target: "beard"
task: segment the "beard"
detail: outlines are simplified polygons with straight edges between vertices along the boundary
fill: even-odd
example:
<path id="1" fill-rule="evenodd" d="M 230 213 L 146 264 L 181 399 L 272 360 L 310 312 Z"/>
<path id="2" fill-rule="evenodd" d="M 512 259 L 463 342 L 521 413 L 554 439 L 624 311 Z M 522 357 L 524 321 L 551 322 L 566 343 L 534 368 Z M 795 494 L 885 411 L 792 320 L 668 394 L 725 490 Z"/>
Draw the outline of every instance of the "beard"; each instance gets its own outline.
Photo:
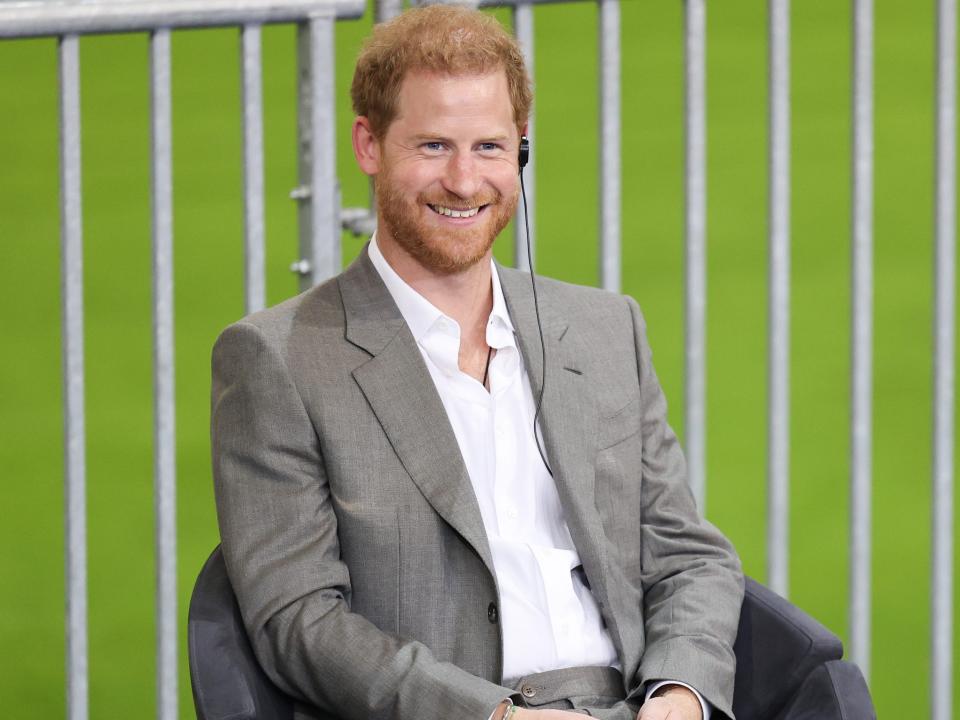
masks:
<path id="1" fill-rule="evenodd" d="M 486 257 L 495 239 L 510 221 L 517 207 L 519 190 L 508 197 L 492 188 L 469 198 L 462 198 L 454 194 L 441 192 L 435 194 L 419 193 L 412 204 L 392 180 L 389 170 L 385 169 L 375 176 L 374 182 L 380 219 L 385 229 L 397 243 L 424 267 L 438 274 L 449 275 L 461 272 Z M 481 215 L 489 215 L 483 222 L 471 227 L 439 227 L 430 223 L 422 215 L 423 211 L 432 212 L 426 205 L 438 205 L 456 209 L 482 207 Z"/>

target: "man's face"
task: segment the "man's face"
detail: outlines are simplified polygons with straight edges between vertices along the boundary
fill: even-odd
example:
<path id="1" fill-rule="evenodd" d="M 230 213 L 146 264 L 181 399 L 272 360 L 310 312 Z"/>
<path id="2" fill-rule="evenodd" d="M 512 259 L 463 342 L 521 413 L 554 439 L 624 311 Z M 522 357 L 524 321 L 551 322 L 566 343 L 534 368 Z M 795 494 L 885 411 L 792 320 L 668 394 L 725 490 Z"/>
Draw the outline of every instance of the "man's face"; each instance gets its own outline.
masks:
<path id="1" fill-rule="evenodd" d="M 443 275 L 462 271 L 488 256 L 493 241 L 515 212 L 518 197 L 517 162 L 519 135 L 514 120 L 505 74 L 501 71 L 489 74 L 454 77 L 422 72 L 409 73 L 402 83 L 398 101 L 397 115 L 377 148 L 379 166 L 374 175 L 383 241 L 394 241 L 426 269 Z"/>

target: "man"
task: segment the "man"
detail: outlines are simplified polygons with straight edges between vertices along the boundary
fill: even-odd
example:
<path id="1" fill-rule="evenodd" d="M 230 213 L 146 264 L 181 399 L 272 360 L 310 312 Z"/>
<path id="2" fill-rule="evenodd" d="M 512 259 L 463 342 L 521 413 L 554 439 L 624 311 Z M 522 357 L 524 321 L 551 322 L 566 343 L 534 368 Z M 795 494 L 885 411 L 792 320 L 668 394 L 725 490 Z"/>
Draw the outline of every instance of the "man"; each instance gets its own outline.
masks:
<path id="1" fill-rule="evenodd" d="M 621 296 L 539 279 L 539 320 L 529 275 L 493 265 L 490 246 L 517 208 L 519 151 L 532 99 L 517 44 L 495 21 L 473 10 L 432 5 L 377 27 L 359 58 L 353 85 L 353 146 L 359 167 L 375 181 L 379 230 L 344 274 L 271 310 L 255 314 L 226 330 L 214 349 L 212 432 L 217 501 L 225 561 L 255 650 L 270 678 L 296 699 L 301 717 L 561 720 L 577 713 L 627 720 L 692 720 L 731 713 L 735 634 L 743 585 L 737 558 L 725 539 L 698 515 L 687 486 L 681 451 L 670 429 L 637 304 Z"/>

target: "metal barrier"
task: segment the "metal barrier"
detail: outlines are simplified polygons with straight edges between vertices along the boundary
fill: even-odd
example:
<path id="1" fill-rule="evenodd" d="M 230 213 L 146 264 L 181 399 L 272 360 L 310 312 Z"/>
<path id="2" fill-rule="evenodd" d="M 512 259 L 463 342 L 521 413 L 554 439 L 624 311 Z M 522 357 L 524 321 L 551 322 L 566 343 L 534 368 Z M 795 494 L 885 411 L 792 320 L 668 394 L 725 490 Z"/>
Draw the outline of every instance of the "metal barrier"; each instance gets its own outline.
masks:
<path id="1" fill-rule="evenodd" d="M 189 0 L 0 3 L 0 38 L 59 35 L 63 318 L 65 435 L 68 711 L 71 719 L 87 718 L 84 386 L 78 36 L 89 33 L 151 32 L 152 197 L 153 198 L 156 532 L 158 574 L 157 647 L 158 717 L 176 717 L 176 617 L 174 495 L 170 30 L 182 27 L 238 25 L 241 28 L 244 169 L 245 308 L 248 313 L 264 307 L 264 204 L 260 27 L 263 23 L 298 22 L 300 185 L 291 195 L 299 202 L 301 259 L 293 267 L 305 288 L 335 274 L 340 269 L 340 227 L 361 235 L 373 231 L 375 219 L 369 208 L 340 208 L 334 159 L 333 21 L 363 14 L 365 0 Z M 955 268 L 956 225 L 956 0 L 938 0 L 931 700 L 933 720 L 952 716 Z M 850 656 L 869 677 L 871 563 L 873 277 L 873 0 L 854 0 L 850 600 Z M 768 584 L 781 595 L 789 593 L 790 0 L 769 0 Z M 690 482 L 702 509 L 706 498 L 706 0 L 685 0 L 685 436 Z M 601 286 L 617 292 L 620 287 L 621 247 L 620 0 L 594 0 L 600 9 L 600 273 Z M 532 75 L 536 66 L 533 43 L 533 6 L 583 0 L 467 0 L 474 7 L 509 6 Z M 403 0 L 376 0 L 376 19 L 388 19 L 402 10 Z M 519 222 L 515 242 L 515 266 L 526 269 L 525 240 Z M 527 197 L 532 208 L 535 196 L 535 159 L 526 172 Z"/>
<path id="2" fill-rule="evenodd" d="M 143 31 L 150 33 L 150 64 L 153 272 L 155 489 L 157 604 L 157 716 L 163 720 L 177 718 L 177 657 L 174 380 L 173 337 L 171 71 L 170 33 L 172 29 L 240 25 L 242 58 L 245 252 L 245 308 L 248 313 L 264 306 L 264 209 L 260 29 L 263 23 L 299 23 L 301 82 L 299 89 L 301 145 L 312 149 L 301 164 L 301 180 L 307 182 L 301 202 L 302 217 L 310 228 L 314 278 L 334 273 L 334 257 L 339 264 L 339 228 L 334 226 L 333 33 L 335 19 L 361 17 L 365 0 L 180 0 L 161 2 L 103 0 L 96 2 L 24 2 L 0 5 L 0 38 L 59 36 L 61 172 L 63 361 L 64 370 L 67 615 L 67 707 L 70 720 L 86 720 L 88 708 L 85 415 L 84 406 L 82 246 L 79 58 L 78 37 L 85 34 Z"/>

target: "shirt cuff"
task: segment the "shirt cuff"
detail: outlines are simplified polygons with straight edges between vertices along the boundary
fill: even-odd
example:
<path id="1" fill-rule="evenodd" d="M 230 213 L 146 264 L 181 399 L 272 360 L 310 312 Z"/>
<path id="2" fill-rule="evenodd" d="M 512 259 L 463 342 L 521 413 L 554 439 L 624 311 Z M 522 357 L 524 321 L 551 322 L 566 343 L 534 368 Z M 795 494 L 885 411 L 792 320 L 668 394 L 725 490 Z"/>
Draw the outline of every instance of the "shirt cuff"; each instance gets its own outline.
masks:
<path id="1" fill-rule="evenodd" d="M 494 720 L 494 717 L 497 713 L 497 711 L 502 703 L 511 699 L 506 697 L 501 703 L 494 707 L 487 719 L 488 720 Z"/>
<path id="2" fill-rule="evenodd" d="M 686 688 L 694 693 L 700 704 L 703 716 L 703 720 L 710 720 L 712 710 L 712 706 L 696 689 L 684 682 L 673 680 L 661 680 L 649 684 L 646 690 L 645 700 L 649 700 L 653 693 L 665 685 L 678 685 Z"/>
<path id="3" fill-rule="evenodd" d="M 508 703 L 508 709 L 516 704 L 520 700 L 514 698 L 518 697 L 515 695 L 513 696 L 509 696 L 500 701 L 494 708 L 491 712 L 487 719 L 488 720 L 493 720 L 496 715 L 498 710 L 503 703 Z"/>

